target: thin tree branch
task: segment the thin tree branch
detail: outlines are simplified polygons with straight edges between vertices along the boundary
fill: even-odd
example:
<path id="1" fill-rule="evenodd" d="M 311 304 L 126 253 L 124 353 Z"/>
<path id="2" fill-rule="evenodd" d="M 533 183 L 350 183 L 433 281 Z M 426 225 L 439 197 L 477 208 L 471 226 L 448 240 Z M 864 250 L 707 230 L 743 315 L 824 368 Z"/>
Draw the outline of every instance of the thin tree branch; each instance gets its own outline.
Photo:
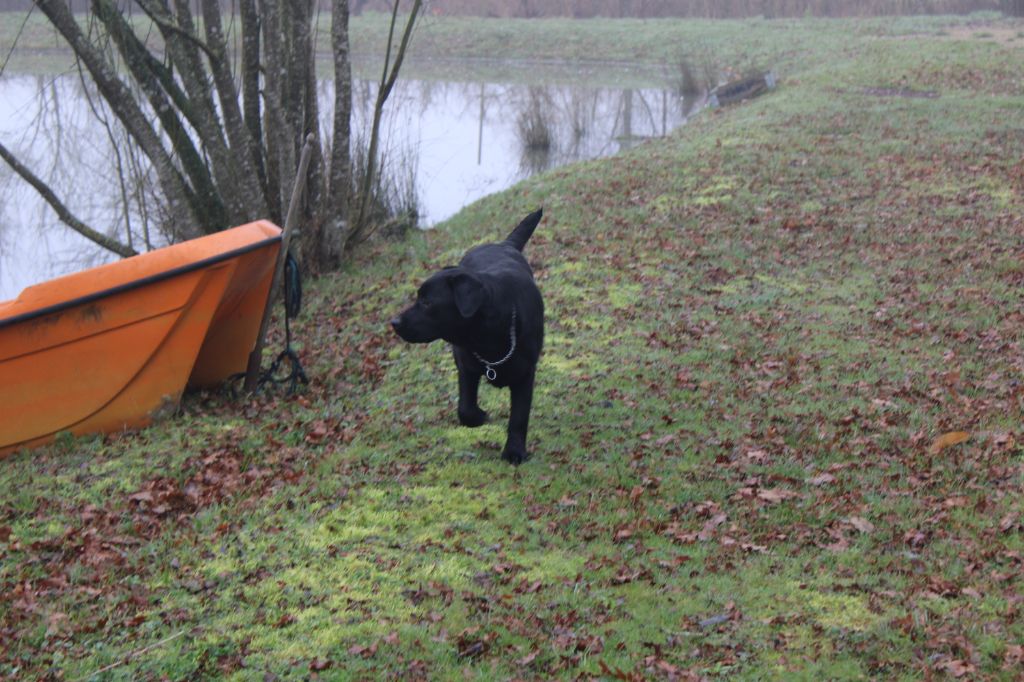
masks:
<path id="1" fill-rule="evenodd" d="M 346 245 L 352 237 L 357 237 L 365 227 L 371 184 L 375 170 L 377 151 L 379 143 L 379 131 L 385 103 L 397 78 L 399 70 L 402 64 L 416 18 L 423 0 L 415 0 L 394 62 L 389 73 L 388 67 L 390 52 L 400 0 L 394 0 L 394 5 L 388 39 L 388 54 L 385 58 L 385 65 L 377 95 L 367 158 L 367 166 L 359 198 L 359 209 L 351 230 L 346 239 Z"/>
<path id="2" fill-rule="evenodd" d="M 107 28 L 132 74 L 150 97 L 154 109 L 159 113 L 161 108 L 150 93 L 162 89 L 193 127 L 198 128 L 193 105 L 176 81 L 172 69 L 155 57 L 145 46 L 145 42 L 135 35 L 134 30 L 122 13 L 111 0 L 92 0 L 94 12 Z"/>
<path id="3" fill-rule="evenodd" d="M 117 174 L 123 207 L 123 217 L 125 221 L 125 231 L 128 249 L 134 249 L 132 233 L 131 218 L 126 188 L 125 175 L 121 152 L 108 118 L 95 103 L 85 80 L 85 74 L 80 60 L 76 60 L 77 71 L 84 97 L 94 118 L 99 121 L 104 128 L 112 151 L 116 160 Z"/>
<path id="4" fill-rule="evenodd" d="M 0 76 L 2 76 L 22 34 L 26 26 L 34 8 L 33 4 L 26 13 L 21 25 L 8 51 L 0 68 Z"/>
<path id="5" fill-rule="evenodd" d="M 49 186 L 16 158 L 4 145 L 0 142 L 0 157 L 41 195 L 57 214 L 58 218 L 76 232 L 104 248 L 123 257 L 137 255 L 136 251 L 128 246 L 91 228 L 76 217 L 71 212 L 60 200 Z"/>
<path id="6" fill-rule="evenodd" d="M 397 15 L 401 0 L 393 0 L 392 13 L 389 25 L 389 32 L 385 50 L 381 81 L 378 93 L 383 90 L 386 81 L 390 63 L 394 34 L 395 27 L 397 23 Z"/>
<path id="7" fill-rule="evenodd" d="M 213 58 L 211 49 L 200 39 L 189 31 L 178 26 L 166 18 L 160 16 L 157 10 L 158 6 L 145 2 L 139 1 L 138 5 L 147 16 L 160 28 L 162 32 L 170 33 L 183 38 L 207 54 L 208 57 Z"/>
<path id="8" fill-rule="evenodd" d="M 395 58 L 395 62 L 388 79 L 384 91 L 383 100 L 387 99 L 392 89 L 397 78 L 406 53 L 407 48 L 415 23 L 416 17 L 422 5 L 422 0 L 415 0 L 401 40 L 398 52 Z M 398 3 L 396 0 L 396 8 Z"/>

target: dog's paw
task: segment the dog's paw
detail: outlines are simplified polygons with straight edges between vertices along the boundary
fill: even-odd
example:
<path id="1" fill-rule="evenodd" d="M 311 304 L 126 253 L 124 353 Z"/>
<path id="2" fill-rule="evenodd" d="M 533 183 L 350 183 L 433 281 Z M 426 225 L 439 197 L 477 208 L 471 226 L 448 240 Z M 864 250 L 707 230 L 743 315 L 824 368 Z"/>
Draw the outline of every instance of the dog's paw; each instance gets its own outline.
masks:
<path id="1" fill-rule="evenodd" d="M 529 454 L 525 449 L 506 446 L 501 455 L 502 459 L 513 465 L 518 466 L 529 459 Z"/>
<path id="2" fill-rule="evenodd" d="M 475 411 L 468 411 L 458 410 L 458 418 L 461 425 L 472 428 L 481 426 L 489 420 L 489 416 L 487 412 L 477 407 Z"/>

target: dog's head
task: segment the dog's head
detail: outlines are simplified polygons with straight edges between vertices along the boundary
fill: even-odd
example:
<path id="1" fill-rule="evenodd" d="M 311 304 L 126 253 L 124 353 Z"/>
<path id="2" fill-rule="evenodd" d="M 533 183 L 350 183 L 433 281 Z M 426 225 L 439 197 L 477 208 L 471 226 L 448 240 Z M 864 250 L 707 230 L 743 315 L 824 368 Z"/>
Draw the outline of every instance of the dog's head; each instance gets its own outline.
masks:
<path id="1" fill-rule="evenodd" d="M 439 339 L 455 342 L 462 336 L 472 319 L 486 304 L 489 295 L 482 281 L 475 275 L 459 267 L 449 267 L 429 277 L 419 288 L 415 303 L 391 321 L 391 326 L 403 340 L 413 343 L 426 343 Z"/>

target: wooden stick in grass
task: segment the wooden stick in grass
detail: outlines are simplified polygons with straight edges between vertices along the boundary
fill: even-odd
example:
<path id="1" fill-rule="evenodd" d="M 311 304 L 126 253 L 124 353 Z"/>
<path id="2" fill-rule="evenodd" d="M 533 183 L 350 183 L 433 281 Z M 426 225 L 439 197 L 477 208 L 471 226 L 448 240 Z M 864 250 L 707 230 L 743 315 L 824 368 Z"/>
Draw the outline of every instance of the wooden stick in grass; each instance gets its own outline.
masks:
<path id="1" fill-rule="evenodd" d="M 302 150 L 298 169 L 292 192 L 279 252 L 255 347 L 249 357 L 244 386 L 244 390 L 251 393 L 257 388 L 265 336 L 282 277 L 291 237 L 297 220 L 301 196 L 305 187 L 307 171 L 312 151 L 314 137 L 312 133 L 307 136 Z"/>

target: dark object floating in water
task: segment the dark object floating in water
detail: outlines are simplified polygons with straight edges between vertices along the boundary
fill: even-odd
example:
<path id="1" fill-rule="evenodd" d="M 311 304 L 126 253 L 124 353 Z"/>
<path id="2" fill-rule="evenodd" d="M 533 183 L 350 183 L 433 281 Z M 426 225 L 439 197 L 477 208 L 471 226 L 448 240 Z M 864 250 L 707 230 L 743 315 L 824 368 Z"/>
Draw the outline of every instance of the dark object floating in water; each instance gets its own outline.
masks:
<path id="1" fill-rule="evenodd" d="M 760 95 L 776 86 L 776 78 L 772 70 L 768 72 L 751 76 L 719 86 L 713 89 L 709 96 L 709 104 L 713 107 L 729 105 L 743 100 L 752 98 Z"/>

